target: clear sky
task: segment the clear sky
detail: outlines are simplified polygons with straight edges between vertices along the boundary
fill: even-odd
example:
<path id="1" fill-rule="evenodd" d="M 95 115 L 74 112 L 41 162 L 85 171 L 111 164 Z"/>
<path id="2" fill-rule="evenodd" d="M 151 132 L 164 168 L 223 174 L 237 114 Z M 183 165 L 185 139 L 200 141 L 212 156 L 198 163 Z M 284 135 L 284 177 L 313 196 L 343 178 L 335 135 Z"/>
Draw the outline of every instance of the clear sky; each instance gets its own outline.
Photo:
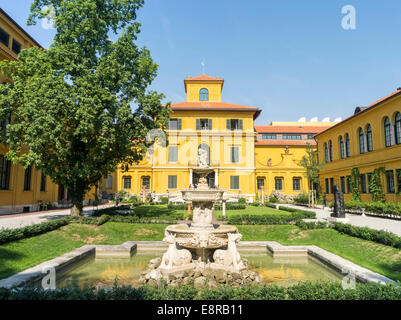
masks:
<path id="1" fill-rule="evenodd" d="M 256 124 L 266 124 L 271 121 L 295 121 L 304 116 L 309 120 L 316 115 L 320 119 L 327 117 L 333 118 L 350 116 L 356 107 L 368 105 L 401 87 L 401 0 L 371 0 L 273 0 L 145 0 L 145 6 L 138 12 L 138 19 L 143 25 L 138 41 L 140 45 L 146 45 L 151 51 L 152 56 L 159 65 L 158 76 L 151 88 L 164 93 L 167 97 L 166 101 L 179 102 L 185 100 L 184 77 L 202 75 L 201 61 L 205 60 L 205 74 L 225 79 L 223 101 L 260 107 L 263 111 Z M 40 24 L 27 28 L 26 22 L 32 0 L 0 0 L 0 6 L 35 38 L 46 49 L 52 42 L 54 31 L 45 29 Z M 343 16 L 341 10 L 344 5 L 353 5 L 356 10 L 356 30 L 343 30 L 341 23 Z"/>

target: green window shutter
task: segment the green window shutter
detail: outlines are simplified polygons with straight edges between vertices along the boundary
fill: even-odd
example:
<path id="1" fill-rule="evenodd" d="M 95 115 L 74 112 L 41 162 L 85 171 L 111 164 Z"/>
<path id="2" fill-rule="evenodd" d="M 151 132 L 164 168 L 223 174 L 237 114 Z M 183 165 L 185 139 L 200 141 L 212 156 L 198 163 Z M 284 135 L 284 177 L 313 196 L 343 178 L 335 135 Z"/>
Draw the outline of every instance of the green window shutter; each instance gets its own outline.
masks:
<path id="1" fill-rule="evenodd" d="M 200 126 L 200 119 L 196 119 L 196 130 L 200 130 L 201 129 Z"/>
<path id="2" fill-rule="evenodd" d="M 231 147 L 231 163 L 239 163 L 239 148 L 237 147 Z"/>
<path id="3" fill-rule="evenodd" d="M 211 130 L 212 130 L 212 119 L 208 119 L 208 129 Z"/>
<path id="4" fill-rule="evenodd" d="M 237 122 L 239 122 L 239 130 L 242 130 L 243 128 L 243 120 L 241 119 Z"/>
<path id="5" fill-rule="evenodd" d="M 171 189 L 176 189 L 177 187 L 177 176 L 168 176 L 168 188 Z"/>
<path id="6" fill-rule="evenodd" d="M 239 176 L 230 176 L 230 189 L 237 190 L 239 189 Z"/>
<path id="7" fill-rule="evenodd" d="M 178 147 L 176 146 L 170 146 L 169 149 L 169 162 L 177 162 L 178 156 L 177 158 Z"/>
<path id="8" fill-rule="evenodd" d="M 231 119 L 227 119 L 226 122 L 226 126 L 227 130 L 231 130 Z"/>
<path id="9" fill-rule="evenodd" d="M 177 122 L 177 130 L 182 130 L 182 119 L 178 119 Z"/>

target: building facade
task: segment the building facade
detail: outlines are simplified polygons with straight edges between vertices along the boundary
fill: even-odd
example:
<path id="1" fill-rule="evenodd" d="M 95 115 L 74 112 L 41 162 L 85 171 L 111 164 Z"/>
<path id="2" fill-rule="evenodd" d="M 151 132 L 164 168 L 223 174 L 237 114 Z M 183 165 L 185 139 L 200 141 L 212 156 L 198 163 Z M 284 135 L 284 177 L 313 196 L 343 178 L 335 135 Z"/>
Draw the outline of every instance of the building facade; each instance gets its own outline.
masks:
<path id="1" fill-rule="evenodd" d="M 299 165 L 308 144 L 315 145 L 313 135 L 326 129 L 335 123 L 318 123 L 298 122 L 272 123 L 268 126 L 254 126 L 254 121 L 261 112 L 260 108 L 222 102 L 223 79 L 202 75 L 202 76 L 184 79 L 184 85 L 187 96 L 186 102 L 172 104 L 169 126 L 167 132 L 169 144 L 165 146 L 157 145 L 141 163 L 128 167 L 122 166 L 117 169 L 117 188 L 131 194 L 140 195 L 144 190 L 153 191 L 160 196 L 165 196 L 197 184 L 199 178 L 194 171 L 197 166 L 197 155 L 199 148 L 207 151 L 209 166 L 215 170 L 208 177 L 209 186 L 216 186 L 246 198 L 251 202 L 261 195 L 262 186 L 267 194 L 277 190 L 289 196 L 309 191 L 305 169 Z"/>
<path id="2" fill-rule="evenodd" d="M 356 107 L 354 114 L 341 122 L 316 135 L 319 153 L 319 160 L 325 163 L 320 173 L 320 185 L 327 194 L 329 199 L 333 199 L 333 191 L 334 185 L 339 185 L 345 195 L 345 200 L 352 200 L 352 179 L 356 176 L 352 174 L 353 167 L 359 170 L 359 188 L 362 201 L 372 201 L 372 196 L 369 184 L 372 172 L 376 169 L 383 168 L 382 185 L 386 200 L 390 202 L 399 202 L 401 198 L 400 194 L 401 190 L 401 88 L 367 107 Z"/>
<path id="3" fill-rule="evenodd" d="M 0 142 L 0 214 L 5 213 L 13 213 L 33 211 L 39 209 L 41 203 L 48 203 L 57 204 L 59 199 L 64 199 L 66 191 L 60 188 L 47 177 L 42 174 L 41 170 L 37 170 L 33 167 L 24 168 L 18 164 L 13 164 L 4 157 L 8 150 L 7 146 Z M 5 12 L 0 7 L 0 60 L 5 60 L 14 61 L 18 59 L 18 55 L 22 49 L 26 49 L 35 46 L 41 47 L 38 43 Z M 5 133 L 7 125 L 11 120 L 11 115 L 10 119 L 0 122 L 0 129 L 1 134 Z M 0 83 L 8 82 L 12 80 L 0 75 Z"/>

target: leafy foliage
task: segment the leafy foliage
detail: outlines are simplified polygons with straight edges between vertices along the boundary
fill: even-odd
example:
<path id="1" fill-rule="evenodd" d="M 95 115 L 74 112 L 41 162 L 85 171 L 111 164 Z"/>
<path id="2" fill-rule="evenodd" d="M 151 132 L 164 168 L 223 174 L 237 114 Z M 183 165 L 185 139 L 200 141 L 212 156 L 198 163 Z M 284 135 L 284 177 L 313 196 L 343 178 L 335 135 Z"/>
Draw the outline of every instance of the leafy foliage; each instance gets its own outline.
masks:
<path id="1" fill-rule="evenodd" d="M 141 27 L 136 20 L 137 11 L 143 4 L 143 0 L 33 0 L 29 24 L 34 24 L 37 19 L 45 18 L 46 12 L 41 11 L 44 6 L 52 6 L 55 10 L 55 26 L 57 31 L 53 43 L 47 51 L 34 47 L 21 51 L 18 61 L 0 61 L 0 71 L 13 81 L 0 86 L 0 121 L 12 113 L 12 123 L 7 126 L 6 142 L 9 146 L 7 158 L 24 166 L 33 165 L 49 176 L 53 182 L 64 185 L 69 191 L 74 205 L 73 214 L 81 214 L 84 194 L 103 177 L 115 170 L 120 163 L 131 164 L 141 160 L 156 138 L 146 139 L 151 129 L 165 128 L 170 110 L 161 104 L 164 95 L 146 89 L 157 75 L 157 66 L 153 61 L 147 48 L 139 48 L 135 43 Z M 112 33 L 120 35 L 114 43 L 108 35 Z"/>
<path id="2" fill-rule="evenodd" d="M 385 175 L 385 167 L 378 167 L 380 168 L 376 168 L 370 176 L 369 185 L 369 190 L 372 196 L 372 201 L 377 201 L 384 202 L 386 201 L 385 196 L 383 191 L 382 178 L 384 173 Z"/>
<path id="3" fill-rule="evenodd" d="M 0 288 L 0 300 L 199 300 L 197 299 L 206 300 L 401 300 L 401 287 L 393 284 L 382 285 L 375 283 L 365 284 L 357 283 L 354 289 L 343 289 L 341 282 L 315 282 L 305 281 L 289 287 L 281 287 L 274 285 L 266 286 L 250 286 L 237 288 L 225 286 L 220 286 L 214 289 L 196 289 L 193 285 L 188 285 L 176 287 L 162 287 L 160 288 L 148 286 L 137 287 L 121 286 L 116 285 L 112 288 L 87 288 L 83 289 L 75 288 L 59 288 L 55 290 L 45 290 L 41 288 L 32 288 L 28 287 L 16 290 L 14 289 Z"/>
<path id="4" fill-rule="evenodd" d="M 313 188 L 313 184 L 319 182 L 319 172 L 322 168 L 324 165 L 324 163 L 319 163 L 318 158 L 319 153 L 308 143 L 307 142 L 306 154 L 302 158 L 299 164 L 301 166 L 306 169 L 306 174 L 308 179 L 309 189 L 312 190 Z"/>
<path id="5" fill-rule="evenodd" d="M 352 200 L 359 201 L 361 200 L 360 192 L 360 176 L 359 169 L 357 168 L 352 168 L 351 171 L 351 178 L 352 196 Z"/>

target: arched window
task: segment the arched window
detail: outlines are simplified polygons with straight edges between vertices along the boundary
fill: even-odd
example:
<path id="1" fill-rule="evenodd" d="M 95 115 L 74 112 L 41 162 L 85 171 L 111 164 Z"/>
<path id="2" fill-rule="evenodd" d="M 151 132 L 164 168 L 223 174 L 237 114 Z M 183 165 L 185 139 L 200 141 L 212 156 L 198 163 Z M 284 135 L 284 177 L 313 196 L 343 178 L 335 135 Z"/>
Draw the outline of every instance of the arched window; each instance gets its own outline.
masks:
<path id="1" fill-rule="evenodd" d="M 329 144 L 329 160 L 330 162 L 333 161 L 333 153 L 332 142 L 330 139 Z"/>
<path id="2" fill-rule="evenodd" d="M 340 155 L 341 159 L 344 159 L 345 158 L 344 147 L 344 142 L 342 137 L 341 135 L 339 139 L 340 151 Z"/>
<path id="3" fill-rule="evenodd" d="M 390 121 L 388 117 L 386 117 L 384 121 L 384 127 L 385 141 L 385 145 L 386 147 L 390 147 L 391 145 L 391 125 Z"/>
<path id="4" fill-rule="evenodd" d="M 346 157 L 350 157 L 350 142 L 349 135 L 348 132 L 345 136 L 345 153 Z"/>
<path id="5" fill-rule="evenodd" d="M 327 143 L 324 143 L 325 155 L 325 162 L 329 162 L 329 155 L 328 150 Z"/>
<path id="6" fill-rule="evenodd" d="M 358 131 L 359 139 L 360 152 L 361 154 L 365 153 L 365 142 L 364 133 L 361 127 Z"/>
<path id="7" fill-rule="evenodd" d="M 367 139 L 367 152 L 372 152 L 373 150 L 373 144 L 372 133 L 372 129 L 370 124 L 368 124 L 366 129 Z"/>
<path id="8" fill-rule="evenodd" d="M 395 117 L 395 123 L 394 127 L 395 131 L 395 138 L 396 144 L 401 144 L 401 113 L 399 112 L 398 111 Z"/>
<path id="9" fill-rule="evenodd" d="M 208 95 L 208 89 L 204 88 L 202 88 L 199 93 L 199 100 L 202 101 L 207 101 L 209 100 Z"/>

